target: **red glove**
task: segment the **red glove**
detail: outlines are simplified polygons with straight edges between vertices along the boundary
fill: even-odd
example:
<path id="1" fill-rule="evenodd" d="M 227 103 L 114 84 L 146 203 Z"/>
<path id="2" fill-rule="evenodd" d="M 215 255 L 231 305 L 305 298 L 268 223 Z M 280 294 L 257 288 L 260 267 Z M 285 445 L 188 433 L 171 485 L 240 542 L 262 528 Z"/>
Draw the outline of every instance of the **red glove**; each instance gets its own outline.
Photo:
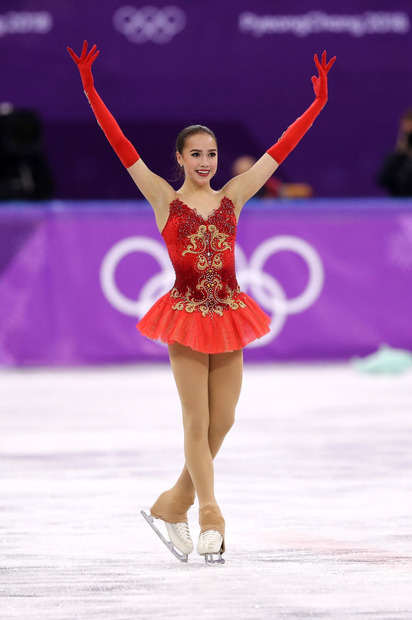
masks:
<path id="1" fill-rule="evenodd" d="M 127 168 L 129 167 L 139 159 L 139 155 L 129 140 L 125 137 L 116 121 L 107 108 L 96 91 L 94 85 L 91 67 L 100 52 L 96 50 L 95 44 L 87 54 L 87 41 L 84 42 L 80 58 L 75 54 L 71 48 L 67 48 L 69 53 L 78 66 L 83 85 L 84 91 L 87 97 L 98 122 L 110 143 L 123 164 Z"/>
<path id="2" fill-rule="evenodd" d="M 286 130 L 277 143 L 266 151 L 280 165 L 287 156 L 295 147 L 314 122 L 315 119 L 326 104 L 328 98 L 327 87 L 327 74 L 335 61 L 336 56 L 331 59 L 326 65 L 326 50 L 322 55 L 322 64 L 320 64 L 316 53 L 314 59 L 317 68 L 319 72 L 319 77 L 313 76 L 312 81 L 316 98 L 310 107 Z"/>

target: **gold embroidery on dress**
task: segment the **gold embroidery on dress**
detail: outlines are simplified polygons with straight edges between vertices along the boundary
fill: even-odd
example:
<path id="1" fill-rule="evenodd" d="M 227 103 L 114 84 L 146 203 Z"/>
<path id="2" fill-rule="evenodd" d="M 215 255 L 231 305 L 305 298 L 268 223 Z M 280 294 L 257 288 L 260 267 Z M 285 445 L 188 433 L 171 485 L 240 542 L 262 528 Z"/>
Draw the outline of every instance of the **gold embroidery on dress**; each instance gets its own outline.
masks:
<path id="1" fill-rule="evenodd" d="M 221 268 L 223 264 L 219 253 L 227 250 L 232 251 L 230 244 L 226 240 L 228 235 L 220 232 L 214 224 L 207 225 L 200 225 L 197 232 L 188 236 L 190 242 L 185 250 L 183 251 L 182 256 L 189 253 L 199 255 L 197 266 L 198 270 L 203 270 L 207 268 L 212 251 L 218 252 L 213 258 L 211 266 L 217 269 Z"/>
<path id="2" fill-rule="evenodd" d="M 234 291 L 227 287 L 228 294 L 226 298 L 222 299 L 218 297 L 216 293 L 224 287 L 221 283 L 216 281 L 216 286 L 213 290 L 212 285 L 206 283 L 206 280 L 202 280 L 196 287 L 200 290 L 204 289 L 205 297 L 197 302 L 194 298 L 190 287 L 182 298 L 176 288 L 172 288 L 171 295 L 174 298 L 181 298 L 178 302 L 172 306 L 172 310 L 186 310 L 189 314 L 197 310 L 201 311 L 203 316 L 213 313 L 223 316 L 224 305 L 228 306 L 232 309 L 245 308 L 246 304 L 241 300 L 233 300 L 234 293 L 240 294 L 241 292 L 239 287 Z"/>
<path id="3" fill-rule="evenodd" d="M 195 300 L 192 290 L 189 286 L 184 296 L 180 294 L 176 288 L 172 289 L 171 296 L 179 301 L 173 305 L 172 310 L 186 310 L 189 314 L 197 310 L 204 316 L 215 313 L 222 317 L 225 306 L 234 309 L 247 307 L 243 301 L 233 299 L 234 294 L 241 293 L 239 286 L 235 291 L 226 286 L 227 295 L 223 298 L 219 297 L 219 293 L 224 287 L 220 275 L 216 272 L 223 268 L 223 263 L 221 254 L 227 250 L 232 251 L 230 243 L 226 241 L 228 235 L 220 232 L 214 224 L 201 224 L 195 234 L 187 235 L 190 242 L 182 253 L 182 257 L 186 254 L 198 254 L 197 269 L 202 272 L 206 271 L 205 277 L 198 282 L 196 289 L 204 294 L 201 300 Z"/>
<path id="4" fill-rule="evenodd" d="M 183 251 L 182 256 L 188 253 L 197 254 L 201 253 L 201 252 L 205 251 L 206 247 L 206 239 L 205 234 L 207 229 L 205 225 L 200 225 L 197 232 L 192 235 L 187 236 L 191 242 L 187 247 L 186 251 Z M 198 248 L 197 241 L 202 241 L 202 247 Z"/>

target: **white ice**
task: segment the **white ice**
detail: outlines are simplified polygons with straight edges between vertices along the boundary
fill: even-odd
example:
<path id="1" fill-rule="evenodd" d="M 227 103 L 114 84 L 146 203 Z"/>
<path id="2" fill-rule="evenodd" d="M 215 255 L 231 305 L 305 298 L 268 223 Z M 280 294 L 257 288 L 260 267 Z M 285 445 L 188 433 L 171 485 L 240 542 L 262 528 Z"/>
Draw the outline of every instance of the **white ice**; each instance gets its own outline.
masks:
<path id="1" fill-rule="evenodd" d="M 330 365 L 247 365 L 235 424 L 215 462 L 217 496 L 226 521 L 226 565 L 207 567 L 195 551 L 187 564 L 179 563 L 158 539 L 138 512 L 147 510 L 162 490 L 171 487 L 183 464 L 180 408 L 169 366 L 135 366 L 64 370 L 1 370 L 0 379 L 1 468 L 0 473 L 0 619 L 84 620 L 134 620 L 160 618 L 191 619 L 299 619 L 306 618 L 411 620 L 412 614 L 412 372 L 393 377 L 360 376 L 346 364 Z M 191 535 L 198 536 L 196 504 L 190 514 Z"/>

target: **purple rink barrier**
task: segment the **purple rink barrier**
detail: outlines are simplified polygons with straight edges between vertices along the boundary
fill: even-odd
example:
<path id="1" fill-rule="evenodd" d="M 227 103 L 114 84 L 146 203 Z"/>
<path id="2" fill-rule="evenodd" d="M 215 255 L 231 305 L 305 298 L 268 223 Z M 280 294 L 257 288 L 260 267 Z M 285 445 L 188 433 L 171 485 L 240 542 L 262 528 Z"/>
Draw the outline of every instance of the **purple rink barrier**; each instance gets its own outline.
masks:
<path id="1" fill-rule="evenodd" d="M 272 319 L 272 333 L 245 351 L 245 359 L 259 361 L 348 359 L 351 355 L 367 355 L 383 343 L 412 350 L 412 200 L 318 200 L 307 201 L 250 201 L 241 214 L 236 255 L 238 276 L 242 289 L 252 295 Z M 154 361 L 167 359 L 167 347 L 143 338 L 135 328 L 136 321 L 162 293 L 170 289 L 173 283 L 173 273 L 164 243 L 156 228 L 152 211 L 143 201 L 98 203 L 52 203 L 41 206 L 5 205 L 0 210 L 0 365 L 5 366 L 49 365 L 53 366 Z"/>

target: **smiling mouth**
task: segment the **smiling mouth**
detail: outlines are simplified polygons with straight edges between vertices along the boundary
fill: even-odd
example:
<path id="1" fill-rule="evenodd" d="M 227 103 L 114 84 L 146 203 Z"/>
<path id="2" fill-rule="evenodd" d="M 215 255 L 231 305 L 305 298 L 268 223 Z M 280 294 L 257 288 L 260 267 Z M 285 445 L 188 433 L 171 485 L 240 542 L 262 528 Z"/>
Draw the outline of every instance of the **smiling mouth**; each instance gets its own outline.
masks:
<path id="1" fill-rule="evenodd" d="M 210 170 L 196 170 L 196 173 L 203 177 L 207 177 L 210 172 Z"/>

